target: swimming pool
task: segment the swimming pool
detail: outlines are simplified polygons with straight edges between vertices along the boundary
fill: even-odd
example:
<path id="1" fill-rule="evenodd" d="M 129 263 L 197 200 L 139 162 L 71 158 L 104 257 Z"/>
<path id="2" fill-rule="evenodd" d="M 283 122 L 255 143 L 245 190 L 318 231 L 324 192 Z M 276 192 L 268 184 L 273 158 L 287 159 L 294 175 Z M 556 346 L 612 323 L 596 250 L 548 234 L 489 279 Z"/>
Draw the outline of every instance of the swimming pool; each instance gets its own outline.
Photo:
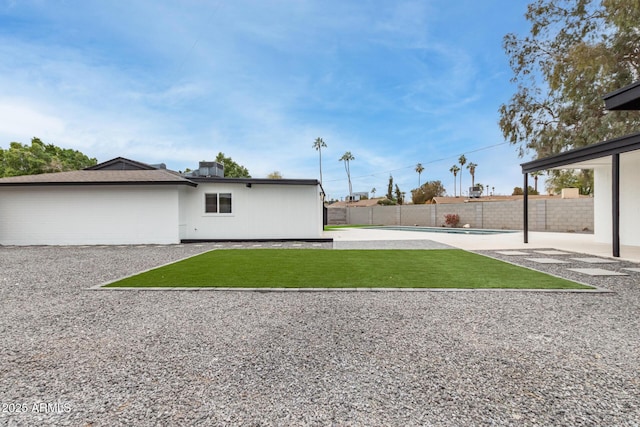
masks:
<path id="1" fill-rule="evenodd" d="M 517 233 L 519 230 L 506 230 L 484 229 L 460 228 L 436 227 L 408 226 L 372 226 L 363 228 L 386 230 L 403 231 L 432 232 L 439 233 L 458 234 L 485 235 L 500 234 L 511 233 Z"/>

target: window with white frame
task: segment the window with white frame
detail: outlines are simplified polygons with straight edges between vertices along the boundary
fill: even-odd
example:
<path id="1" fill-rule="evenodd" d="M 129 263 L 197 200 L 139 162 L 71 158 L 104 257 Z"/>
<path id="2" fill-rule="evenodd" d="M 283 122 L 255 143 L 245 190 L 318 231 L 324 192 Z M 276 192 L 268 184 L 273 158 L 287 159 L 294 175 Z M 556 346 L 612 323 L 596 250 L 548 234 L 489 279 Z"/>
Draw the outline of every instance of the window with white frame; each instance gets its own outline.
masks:
<path id="1" fill-rule="evenodd" d="M 228 214 L 232 213 L 232 197 L 231 193 L 205 193 L 205 213 L 210 214 Z"/>

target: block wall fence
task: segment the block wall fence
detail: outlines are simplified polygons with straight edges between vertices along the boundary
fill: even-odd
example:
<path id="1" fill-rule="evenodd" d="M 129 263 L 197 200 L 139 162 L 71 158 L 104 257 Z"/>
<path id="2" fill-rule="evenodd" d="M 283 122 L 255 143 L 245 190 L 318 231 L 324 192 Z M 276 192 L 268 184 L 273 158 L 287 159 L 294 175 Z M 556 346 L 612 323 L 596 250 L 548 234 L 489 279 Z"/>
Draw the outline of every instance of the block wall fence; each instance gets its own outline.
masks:
<path id="1" fill-rule="evenodd" d="M 441 227 L 445 222 L 444 217 L 448 214 L 458 214 L 460 218 L 459 226 L 469 224 L 471 228 L 521 230 L 523 226 L 523 201 L 488 202 L 478 202 L 451 204 L 357 207 L 328 207 L 328 221 L 329 225 L 351 224 Z M 542 200 L 529 200 L 529 231 L 580 232 L 594 232 L 594 202 L 593 198 Z"/>

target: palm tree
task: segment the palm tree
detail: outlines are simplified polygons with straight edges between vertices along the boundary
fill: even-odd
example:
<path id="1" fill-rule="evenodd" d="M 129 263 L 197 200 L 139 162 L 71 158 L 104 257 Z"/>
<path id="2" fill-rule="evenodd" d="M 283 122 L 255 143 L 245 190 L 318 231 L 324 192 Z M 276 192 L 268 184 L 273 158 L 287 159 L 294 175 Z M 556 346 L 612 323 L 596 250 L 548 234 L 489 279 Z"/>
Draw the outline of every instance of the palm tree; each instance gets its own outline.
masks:
<path id="1" fill-rule="evenodd" d="M 376 189 L 375 187 L 371 189 L 372 197 L 373 198 L 375 198 Z"/>
<path id="2" fill-rule="evenodd" d="M 339 160 L 340 161 L 344 161 L 345 168 L 347 175 L 348 179 L 349 191 L 349 201 L 352 201 L 352 185 L 350 175 L 350 166 L 349 162 L 353 160 L 355 160 L 355 158 L 350 151 L 346 151 L 343 155 Z"/>
<path id="3" fill-rule="evenodd" d="M 320 183 L 322 187 L 322 165 L 321 154 L 321 150 L 323 147 L 327 147 L 326 143 L 324 142 L 322 138 L 318 137 L 314 142 L 311 148 L 315 148 L 319 153 L 320 173 Z"/>
<path id="4" fill-rule="evenodd" d="M 462 169 L 466 163 L 467 161 L 466 156 L 465 158 L 464 154 L 460 156 L 458 161 L 461 167 L 460 172 L 460 193 L 462 196 L 462 188 L 463 190 L 462 183 Z"/>
<path id="5" fill-rule="evenodd" d="M 469 171 L 472 178 L 472 186 L 470 187 L 475 187 L 475 170 L 477 166 L 477 164 L 470 162 L 467 166 L 467 168 Z"/>
<path id="6" fill-rule="evenodd" d="M 449 171 L 453 173 L 454 177 L 454 197 L 458 197 L 456 195 L 456 177 L 459 170 L 460 172 L 460 168 L 456 165 L 454 164 L 450 169 Z"/>
<path id="7" fill-rule="evenodd" d="M 418 189 L 421 185 L 421 179 L 420 181 L 421 174 L 424 170 L 424 168 L 421 163 L 418 163 L 415 168 L 415 171 L 418 173 L 419 177 L 419 182 Z"/>
<path id="8" fill-rule="evenodd" d="M 541 171 L 535 171 L 530 174 L 530 175 L 534 177 L 534 189 L 536 193 L 538 192 L 537 188 L 538 180 L 539 176 L 540 176 L 544 173 Z"/>

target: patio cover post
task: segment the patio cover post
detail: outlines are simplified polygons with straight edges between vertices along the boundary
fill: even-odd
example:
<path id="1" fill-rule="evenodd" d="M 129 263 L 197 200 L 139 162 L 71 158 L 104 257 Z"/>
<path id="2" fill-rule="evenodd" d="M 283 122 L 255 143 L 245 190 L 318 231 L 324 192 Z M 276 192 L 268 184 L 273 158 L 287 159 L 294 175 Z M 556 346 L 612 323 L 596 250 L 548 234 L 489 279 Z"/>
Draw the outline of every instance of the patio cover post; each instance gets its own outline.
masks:
<path id="1" fill-rule="evenodd" d="M 620 200 L 619 196 L 620 188 L 620 154 L 615 152 L 612 156 L 612 237 L 613 257 L 620 257 L 620 226 L 619 222 L 620 210 Z"/>
<path id="2" fill-rule="evenodd" d="M 523 203 L 523 210 L 524 214 L 523 219 L 523 223 L 524 243 L 528 243 L 528 173 L 524 173 Z"/>

